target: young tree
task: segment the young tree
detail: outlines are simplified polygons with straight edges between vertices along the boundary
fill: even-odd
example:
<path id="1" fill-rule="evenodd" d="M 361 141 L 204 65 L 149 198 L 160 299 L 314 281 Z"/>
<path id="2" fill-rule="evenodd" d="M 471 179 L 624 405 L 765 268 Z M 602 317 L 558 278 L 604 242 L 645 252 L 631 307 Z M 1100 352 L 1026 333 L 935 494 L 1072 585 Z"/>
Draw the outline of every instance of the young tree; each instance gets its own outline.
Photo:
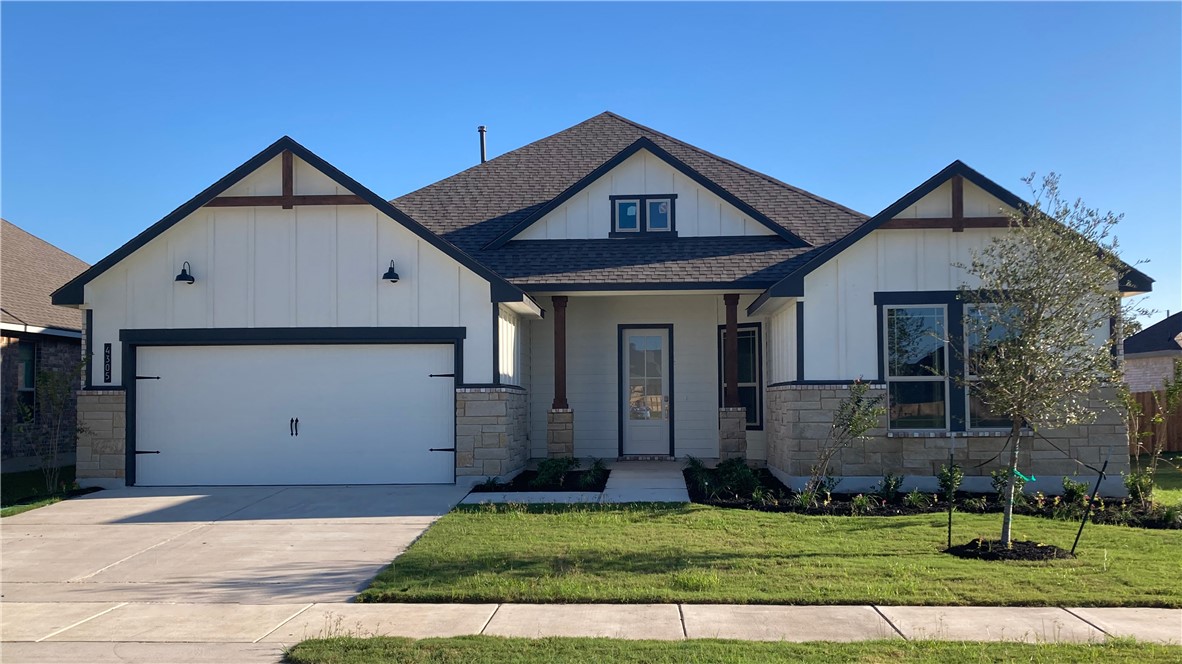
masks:
<path id="1" fill-rule="evenodd" d="M 37 371 L 35 387 L 35 407 L 20 406 L 18 433 L 28 438 L 39 460 L 46 494 L 52 494 L 63 489 L 60 478 L 63 452 L 67 444 L 76 445 L 78 435 L 86 432 L 86 427 L 69 419 L 73 407 L 72 398 L 84 365 L 79 363 L 65 369 Z"/>
<path id="2" fill-rule="evenodd" d="M 818 449 L 818 463 L 811 468 L 810 479 L 805 483 L 804 491 L 810 503 L 815 505 L 819 494 L 824 490 L 829 490 L 833 487 L 826 488 L 826 484 L 832 482 L 828 479 L 830 462 L 842 450 L 849 447 L 854 441 L 865 439 L 868 431 L 878 426 L 887 409 L 881 405 L 885 395 L 868 396 L 869 385 L 857 379 L 850 387 L 848 396 L 840 402 L 836 411 L 826 440 Z"/>
<path id="3" fill-rule="evenodd" d="M 1100 386 L 1117 384 L 1122 379 L 1112 350 L 1119 337 L 1120 322 L 1133 315 L 1130 308 L 1122 304 L 1117 281 L 1129 269 L 1117 256 L 1118 245 L 1112 231 L 1122 216 L 1096 211 L 1079 200 L 1067 201 L 1060 192 L 1058 175 L 1051 173 L 1036 187 L 1033 174 L 1024 180 L 1033 193 L 1033 202 L 1011 215 L 1010 228 L 981 250 L 973 252 L 970 265 L 962 265 L 969 283 L 960 289 L 966 308 L 965 330 L 970 391 L 992 414 L 1009 422 L 1009 469 L 1001 536 L 1002 545 L 1009 546 L 1022 427 L 1035 430 L 1085 424 L 1097 416 L 1089 402 Z"/>

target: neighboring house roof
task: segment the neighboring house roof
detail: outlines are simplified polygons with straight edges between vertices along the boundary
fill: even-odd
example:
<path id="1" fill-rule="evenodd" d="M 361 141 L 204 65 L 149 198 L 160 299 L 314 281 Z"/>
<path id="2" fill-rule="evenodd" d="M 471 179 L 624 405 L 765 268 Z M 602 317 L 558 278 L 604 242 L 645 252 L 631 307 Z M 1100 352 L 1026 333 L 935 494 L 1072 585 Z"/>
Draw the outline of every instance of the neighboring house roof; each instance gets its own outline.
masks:
<path id="1" fill-rule="evenodd" d="M 150 241 L 203 206 L 224 191 L 286 150 L 292 153 L 349 191 L 408 229 L 450 257 L 490 282 L 494 301 L 501 302 L 519 302 L 527 297 L 524 293 L 450 242 L 434 233 L 288 136 L 284 136 L 112 253 L 53 293 L 53 303 L 65 305 L 76 305 L 84 303 L 84 285 L 89 282 Z"/>
<path id="2" fill-rule="evenodd" d="M 518 239 L 495 249 L 496 241 L 629 149 L 651 142 L 659 156 L 662 151 L 784 231 L 783 237 L 772 236 L 761 251 L 749 251 L 732 260 L 703 261 L 701 244 L 680 238 L 652 252 L 652 260 L 645 262 L 640 251 L 621 242 L 611 242 L 611 250 L 620 254 L 619 265 L 599 264 L 593 268 L 545 272 L 553 277 L 545 283 L 556 283 L 561 274 L 580 275 L 572 283 L 594 280 L 604 283 L 647 282 L 681 283 L 691 271 L 695 282 L 729 282 L 741 278 L 770 283 L 765 277 L 785 260 L 799 255 L 802 242 L 815 246 L 825 245 L 847 235 L 865 221 L 865 215 L 752 170 L 607 111 L 581 123 L 394 200 L 397 207 L 497 271 L 531 257 L 548 259 L 548 251 L 514 247 Z M 502 273 L 516 283 L 535 283 L 519 278 L 519 272 Z M 561 247 L 548 240 L 546 246 L 561 251 Z M 600 241 L 579 241 L 590 248 Z"/>
<path id="3" fill-rule="evenodd" d="M 1148 327 L 1124 340 L 1124 352 L 1126 356 L 1141 353 L 1178 352 L 1182 354 L 1182 311 L 1168 317 L 1149 327 Z"/>
<path id="4" fill-rule="evenodd" d="M 82 325 L 82 314 L 77 310 L 54 306 L 51 302 L 51 292 L 59 285 L 76 276 L 88 267 L 86 263 L 7 221 L 0 219 L 2 230 L 0 234 L 0 310 L 0 322 L 11 325 L 25 325 L 37 328 L 53 328 L 80 332 Z"/>

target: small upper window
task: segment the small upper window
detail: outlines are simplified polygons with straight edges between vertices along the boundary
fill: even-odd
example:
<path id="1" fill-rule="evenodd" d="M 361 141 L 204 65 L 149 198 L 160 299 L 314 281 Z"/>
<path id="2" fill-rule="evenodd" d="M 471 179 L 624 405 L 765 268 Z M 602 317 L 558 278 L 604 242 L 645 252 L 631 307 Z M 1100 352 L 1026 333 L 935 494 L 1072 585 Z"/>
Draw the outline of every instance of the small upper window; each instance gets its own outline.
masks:
<path id="1" fill-rule="evenodd" d="M 675 204 L 676 194 L 656 195 L 611 196 L 613 223 L 611 235 L 616 237 L 652 234 L 660 234 L 667 237 L 676 235 L 675 224 Z"/>

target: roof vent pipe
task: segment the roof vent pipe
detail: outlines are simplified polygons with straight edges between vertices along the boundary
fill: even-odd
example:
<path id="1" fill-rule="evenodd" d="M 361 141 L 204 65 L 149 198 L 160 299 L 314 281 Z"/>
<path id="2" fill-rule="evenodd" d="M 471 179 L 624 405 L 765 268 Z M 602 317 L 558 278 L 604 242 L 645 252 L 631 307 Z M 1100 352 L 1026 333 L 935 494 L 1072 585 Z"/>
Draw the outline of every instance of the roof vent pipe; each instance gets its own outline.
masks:
<path id="1" fill-rule="evenodd" d="M 486 126 L 482 125 L 478 127 L 478 132 L 480 136 L 480 163 L 486 163 Z"/>

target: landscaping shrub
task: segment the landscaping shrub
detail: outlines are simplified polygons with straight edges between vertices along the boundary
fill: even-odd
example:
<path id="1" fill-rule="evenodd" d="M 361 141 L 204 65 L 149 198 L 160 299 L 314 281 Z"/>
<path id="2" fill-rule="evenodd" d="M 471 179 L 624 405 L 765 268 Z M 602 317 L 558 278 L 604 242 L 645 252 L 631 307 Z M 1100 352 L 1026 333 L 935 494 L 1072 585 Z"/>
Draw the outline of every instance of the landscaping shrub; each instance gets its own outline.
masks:
<path id="1" fill-rule="evenodd" d="M 1130 499 L 1142 503 L 1148 503 L 1152 496 L 1154 481 L 1153 473 L 1147 470 L 1138 470 L 1123 476 L 1123 482 L 1130 495 Z"/>
<path id="2" fill-rule="evenodd" d="M 859 494 L 851 499 L 850 506 L 851 514 L 855 516 L 864 515 L 873 510 L 873 504 L 870 498 L 861 494 Z"/>
<path id="3" fill-rule="evenodd" d="M 609 471 L 602 459 L 593 459 L 587 471 L 582 474 L 579 478 L 580 487 L 586 490 L 597 486 L 603 483 Z"/>
<path id="4" fill-rule="evenodd" d="M 743 458 L 734 458 L 718 463 L 715 472 L 718 483 L 714 488 L 715 495 L 729 494 L 736 498 L 750 498 L 755 490 L 760 484 L 759 480 Z"/>
<path id="5" fill-rule="evenodd" d="M 894 503 L 898 498 L 901 491 L 903 480 L 903 476 L 899 475 L 893 475 L 889 473 L 883 476 L 882 480 L 876 489 L 876 494 L 889 503 Z"/>
<path id="6" fill-rule="evenodd" d="M 1068 477 L 1064 476 L 1062 480 L 1062 487 L 1063 491 L 1062 496 L 1064 502 L 1071 504 L 1082 503 L 1086 502 L 1089 491 L 1089 487 L 1087 483 L 1072 480 Z"/>
<path id="7" fill-rule="evenodd" d="M 581 463 L 576 459 L 571 457 L 548 458 L 539 462 L 536 477 L 531 480 L 531 486 L 542 487 L 554 485 L 561 485 L 567 473 L 578 468 Z"/>
<path id="8" fill-rule="evenodd" d="M 1007 469 L 999 469 L 990 473 L 992 487 L 996 493 L 999 500 L 1004 501 L 1007 483 L 1010 478 L 1010 471 Z M 1017 475 L 1012 477 L 1015 484 L 1015 503 L 1018 504 L 1022 501 L 1023 491 L 1025 480 Z"/>
<path id="9" fill-rule="evenodd" d="M 962 468 L 957 463 L 950 466 L 952 467 L 942 465 L 937 477 L 941 496 L 945 496 L 954 495 L 961 485 L 964 478 L 964 473 Z"/>
<path id="10" fill-rule="evenodd" d="M 904 497 L 904 504 L 910 507 L 918 509 L 925 509 L 931 507 L 932 503 L 928 496 L 915 488 Z"/>

